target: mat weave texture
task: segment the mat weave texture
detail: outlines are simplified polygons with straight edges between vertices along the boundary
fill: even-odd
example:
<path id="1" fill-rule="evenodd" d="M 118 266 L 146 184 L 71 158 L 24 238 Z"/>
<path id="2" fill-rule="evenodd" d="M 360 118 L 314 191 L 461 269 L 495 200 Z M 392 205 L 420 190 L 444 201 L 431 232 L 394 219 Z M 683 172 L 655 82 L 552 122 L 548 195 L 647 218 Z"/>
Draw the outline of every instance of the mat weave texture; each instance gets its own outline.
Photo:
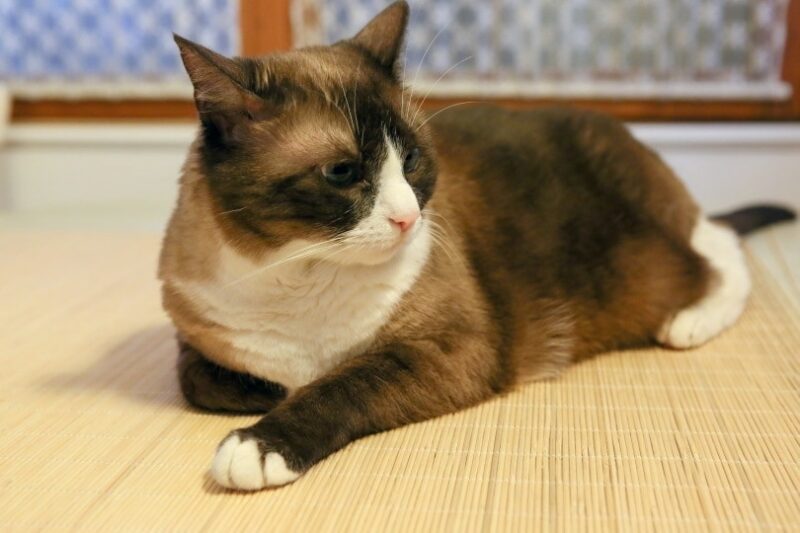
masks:
<path id="1" fill-rule="evenodd" d="M 229 430 L 252 423 L 256 418 L 212 415 L 192 411 L 181 401 L 176 384 L 174 333 L 160 307 L 155 271 L 159 237 L 152 235 L 0 232 L 0 521 L 0 530 L 162 530 L 361 531 L 800 530 L 800 228 L 790 225 L 763 232 L 746 242 L 756 288 L 747 311 L 737 327 L 700 349 L 680 353 L 656 348 L 605 355 L 573 367 L 557 380 L 534 384 L 467 411 L 364 439 L 329 458 L 291 486 L 252 494 L 232 493 L 217 489 L 206 474 L 215 446 Z"/>

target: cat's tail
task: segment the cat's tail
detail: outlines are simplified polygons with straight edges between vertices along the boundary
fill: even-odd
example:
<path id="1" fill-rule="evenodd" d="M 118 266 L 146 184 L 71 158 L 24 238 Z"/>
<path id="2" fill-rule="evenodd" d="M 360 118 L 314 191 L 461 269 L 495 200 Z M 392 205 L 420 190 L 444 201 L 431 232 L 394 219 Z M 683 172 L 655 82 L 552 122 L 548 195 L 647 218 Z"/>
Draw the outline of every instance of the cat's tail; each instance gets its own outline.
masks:
<path id="1" fill-rule="evenodd" d="M 710 216 L 711 220 L 723 223 L 729 226 L 739 235 L 745 235 L 764 227 L 781 222 L 788 221 L 792 221 L 796 219 L 796 213 L 792 209 L 776 205 L 762 204 L 738 209 L 726 213 Z"/>

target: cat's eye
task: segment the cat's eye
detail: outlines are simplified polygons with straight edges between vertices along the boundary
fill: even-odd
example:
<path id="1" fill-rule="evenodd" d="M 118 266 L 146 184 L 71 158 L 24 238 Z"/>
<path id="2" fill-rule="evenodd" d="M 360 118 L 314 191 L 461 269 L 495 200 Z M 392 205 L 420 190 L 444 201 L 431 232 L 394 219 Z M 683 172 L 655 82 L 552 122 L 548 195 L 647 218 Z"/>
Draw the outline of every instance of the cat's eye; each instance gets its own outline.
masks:
<path id="1" fill-rule="evenodd" d="M 406 173 L 414 171 L 417 167 L 419 162 L 420 156 L 420 152 L 419 148 L 415 147 L 408 151 L 405 157 L 403 168 Z"/>
<path id="2" fill-rule="evenodd" d="M 327 181 L 333 185 L 341 187 L 350 185 L 359 180 L 359 170 L 356 162 L 345 161 L 327 165 L 322 168 L 322 174 Z"/>

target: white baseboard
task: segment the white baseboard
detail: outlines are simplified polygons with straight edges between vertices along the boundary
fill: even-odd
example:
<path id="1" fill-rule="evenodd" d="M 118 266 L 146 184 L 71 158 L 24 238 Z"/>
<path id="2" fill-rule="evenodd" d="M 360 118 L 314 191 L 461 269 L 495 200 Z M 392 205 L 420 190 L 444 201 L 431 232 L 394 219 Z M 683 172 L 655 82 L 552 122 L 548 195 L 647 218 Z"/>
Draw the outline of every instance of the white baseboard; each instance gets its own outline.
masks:
<path id="1" fill-rule="evenodd" d="M 0 210 L 15 212 L 126 212 L 129 219 L 139 212 L 156 222 L 148 226 L 163 225 L 175 199 L 177 175 L 197 127 L 189 124 L 152 125 L 146 124 L 12 124 L 6 133 L 6 143 L 0 147 Z M 776 201 L 796 207 L 800 206 L 800 124 L 706 124 L 673 123 L 669 124 L 637 124 L 632 126 L 633 133 L 658 151 L 683 179 L 706 211 L 718 211 L 757 201 Z"/>

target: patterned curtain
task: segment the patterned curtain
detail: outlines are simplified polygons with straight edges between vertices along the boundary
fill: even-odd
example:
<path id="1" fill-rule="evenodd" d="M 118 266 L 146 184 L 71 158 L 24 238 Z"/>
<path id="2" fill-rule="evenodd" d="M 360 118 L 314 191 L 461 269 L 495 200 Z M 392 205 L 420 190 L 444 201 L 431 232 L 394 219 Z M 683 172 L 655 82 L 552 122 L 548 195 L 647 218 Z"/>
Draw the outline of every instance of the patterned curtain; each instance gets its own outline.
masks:
<path id="1" fill-rule="evenodd" d="M 780 77 L 785 38 L 788 0 L 417 0 L 413 2 L 406 51 L 407 81 L 422 94 L 571 97 L 729 98 L 783 99 L 789 97 L 792 89 Z M 293 0 L 293 33 L 297 45 L 331 42 L 350 36 L 389 2 L 382 0 Z"/>
<path id="2" fill-rule="evenodd" d="M 227 54 L 237 54 L 239 49 L 238 2 L 234 0 L 0 0 L 0 84 L 8 84 L 13 93 L 30 97 L 191 97 L 191 88 L 186 79 L 172 36 L 173 31 Z"/>

